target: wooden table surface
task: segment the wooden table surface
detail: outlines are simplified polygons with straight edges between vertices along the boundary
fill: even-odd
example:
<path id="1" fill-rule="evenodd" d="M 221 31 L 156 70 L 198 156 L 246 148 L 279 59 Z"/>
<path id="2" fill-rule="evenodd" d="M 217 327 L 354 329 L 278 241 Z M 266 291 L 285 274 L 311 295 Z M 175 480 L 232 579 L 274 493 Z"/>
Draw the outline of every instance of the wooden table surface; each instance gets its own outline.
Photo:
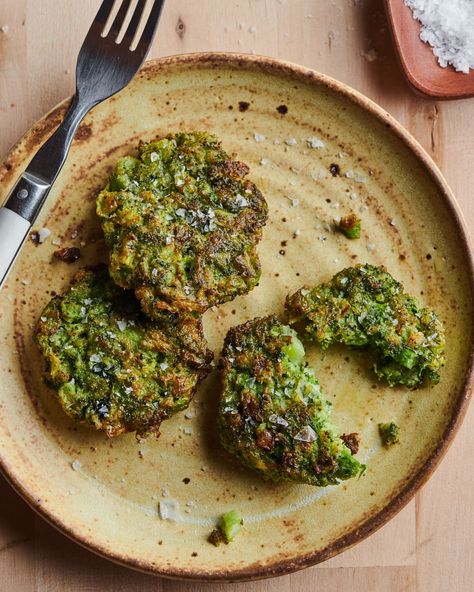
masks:
<path id="1" fill-rule="evenodd" d="M 363 592 L 466 592 L 474 590 L 474 475 L 472 459 L 474 448 L 474 409 L 472 405 L 462 428 L 441 465 L 427 485 L 395 519 L 366 541 L 320 566 L 277 579 L 245 584 L 199 584 L 164 580 L 140 574 L 115 565 L 77 546 L 36 516 L 0 476 L 0 592 L 58 591 L 81 592 L 135 591 L 197 592 L 225 590 L 294 592 L 312 590 Z M 415 96 L 404 81 L 393 50 L 382 7 L 382 0 L 177 0 L 167 0 L 151 57 L 196 51 L 236 51 L 270 55 L 312 67 L 357 88 L 384 107 L 412 132 L 438 163 L 457 196 L 469 226 L 474 224 L 474 201 L 471 196 L 474 178 L 474 99 L 442 104 Z M 73 91 L 75 58 L 100 0 L 0 0 L 0 160 L 34 121 Z"/>

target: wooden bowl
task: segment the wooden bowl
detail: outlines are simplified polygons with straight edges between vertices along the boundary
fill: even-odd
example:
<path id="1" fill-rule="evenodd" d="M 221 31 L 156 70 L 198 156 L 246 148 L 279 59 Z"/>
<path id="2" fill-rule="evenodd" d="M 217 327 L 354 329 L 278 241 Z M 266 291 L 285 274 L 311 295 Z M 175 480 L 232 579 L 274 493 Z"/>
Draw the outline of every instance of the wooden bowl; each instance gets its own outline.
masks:
<path id="1" fill-rule="evenodd" d="M 27 242 L 0 297 L 0 458 L 2 470 L 16 489 L 41 515 L 74 540 L 115 561 L 157 575 L 204 580 L 243 580 L 282 574 L 320 562 L 358 542 L 385 523 L 408 502 L 433 471 L 456 432 L 466 408 L 472 375 L 473 289 L 472 256 L 457 203 L 434 163 L 419 145 L 392 117 L 365 97 L 342 84 L 306 68 L 263 57 L 223 54 L 193 54 L 150 61 L 125 90 L 93 110 L 82 124 L 65 165 L 36 225 L 51 230 L 51 235 L 41 246 Z M 138 442 L 133 433 L 110 441 L 102 434 L 74 425 L 60 409 L 55 397 L 42 381 L 42 361 L 32 339 L 35 324 L 51 294 L 62 291 L 79 265 L 96 262 L 107 255 L 94 209 L 96 196 L 118 158 L 135 150 L 138 141 L 185 129 L 214 131 L 222 140 L 225 149 L 251 166 L 251 176 L 269 200 L 270 217 L 259 250 L 264 271 L 260 285 L 251 293 L 207 312 L 203 320 L 209 344 L 218 356 L 228 328 L 256 316 L 282 312 L 285 295 L 303 285 L 328 280 L 336 271 L 359 262 L 383 264 L 421 301 L 435 308 L 446 325 L 448 360 L 439 385 L 416 390 L 391 389 L 376 380 L 365 355 L 345 348 L 308 347 L 308 358 L 333 406 L 333 420 L 346 434 L 357 430 L 361 437 L 360 460 L 368 465 L 365 476 L 328 488 L 265 482 L 221 449 L 216 437 L 215 418 L 218 382 L 215 372 L 204 382 L 190 408 L 192 417 L 180 414 L 163 423 L 161 437 Z M 47 115 L 15 146 L 0 170 L 0 191 L 4 196 L 27 162 L 64 116 L 66 101 Z M 219 515 L 235 507 L 242 512 L 246 526 L 234 543 L 215 548 L 206 541 Z M 353 211 L 362 218 L 362 238 L 351 241 L 332 229 L 333 218 Z M 401 443 L 389 450 L 382 448 L 376 424 L 392 420 L 401 425 Z M 70 266 L 52 257 L 58 238 L 63 246 L 80 246 L 83 260 Z M 166 495 L 180 502 L 181 521 L 161 521 L 157 505 Z M 341 173 L 334 177 L 328 169 L 338 165 Z"/>
<path id="2" fill-rule="evenodd" d="M 414 89 L 422 94 L 438 99 L 455 99 L 466 98 L 474 96 L 474 70 L 470 70 L 469 74 L 458 72 L 451 66 L 443 68 L 439 65 L 430 45 L 420 40 L 420 23 L 413 18 L 411 9 L 404 4 L 403 0 L 384 0 L 390 25 L 400 62 L 407 79 Z"/>

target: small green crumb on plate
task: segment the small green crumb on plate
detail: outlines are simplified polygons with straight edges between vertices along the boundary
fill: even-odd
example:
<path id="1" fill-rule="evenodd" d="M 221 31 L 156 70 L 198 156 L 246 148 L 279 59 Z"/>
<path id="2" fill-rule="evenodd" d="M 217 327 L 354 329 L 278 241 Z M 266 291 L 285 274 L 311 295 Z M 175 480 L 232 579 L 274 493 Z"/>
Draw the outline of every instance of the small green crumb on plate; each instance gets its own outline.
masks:
<path id="1" fill-rule="evenodd" d="M 223 542 L 227 544 L 233 541 L 240 531 L 243 524 L 243 519 L 239 511 L 235 510 L 231 510 L 221 516 L 217 527 L 209 536 L 208 541 L 217 547 Z"/>
<path id="2" fill-rule="evenodd" d="M 395 444 L 399 442 L 399 427 L 394 421 L 386 423 L 379 423 L 378 426 L 379 432 L 382 442 L 385 447 L 390 447 Z"/>
<path id="3" fill-rule="evenodd" d="M 360 238 L 361 230 L 361 221 L 354 213 L 349 215 L 341 218 L 338 224 L 338 228 L 347 238 L 352 239 L 356 239 Z"/>

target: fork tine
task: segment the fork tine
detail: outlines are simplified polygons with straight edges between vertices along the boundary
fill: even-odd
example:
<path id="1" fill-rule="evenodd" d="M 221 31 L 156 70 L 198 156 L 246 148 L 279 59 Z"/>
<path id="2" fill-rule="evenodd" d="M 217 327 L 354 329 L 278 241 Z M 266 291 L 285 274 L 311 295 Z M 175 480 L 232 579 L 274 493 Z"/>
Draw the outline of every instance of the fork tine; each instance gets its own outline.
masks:
<path id="1" fill-rule="evenodd" d="M 112 35 L 115 39 L 119 34 L 131 3 L 131 0 L 122 0 L 120 8 L 112 24 L 107 36 Z"/>
<path id="2" fill-rule="evenodd" d="M 143 12 L 146 5 L 147 0 L 139 0 L 136 6 L 131 19 L 124 36 L 124 40 L 130 45 L 132 44 L 135 34 L 138 29 Z"/>
<path id="3" fill-rule="evenodd" d="M 92 24 L 91 30 L 98 23 L 102 26 L 101 31 L 105 25 L 113 7 L 115 0 L 103 0 L 103 1 L 100 7 Z"/>
<path id="4" fill-rule="evenodd" d="M 162 10 L 164 4 L 164 0 L 154 0 L 154 3 L 144 29 L 136 49 L 140 49 L 142 53 L 146 54 L 153 39 L 154 35 Z"/>

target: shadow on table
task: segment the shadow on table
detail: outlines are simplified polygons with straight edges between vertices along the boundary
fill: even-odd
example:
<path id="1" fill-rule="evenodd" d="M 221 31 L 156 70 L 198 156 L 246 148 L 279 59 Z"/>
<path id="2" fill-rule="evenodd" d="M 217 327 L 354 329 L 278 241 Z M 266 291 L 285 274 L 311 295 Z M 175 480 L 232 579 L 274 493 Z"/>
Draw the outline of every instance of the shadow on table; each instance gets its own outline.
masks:
<path id="1" fill-rule="evenodd" d="M 369 0 L 359 5 L 354 21 L 364 40 L 367 72 L 376 93 L 381 93 L 385 100 L 390 97 L 390 103 L 397 104 L 403 104 L 415 96 L 404 76 L 397 55 L 383 4 L 380 0 Z M 376 59 L 372 62 L 370 60 L 371 50 L 374 50 Z"/>

